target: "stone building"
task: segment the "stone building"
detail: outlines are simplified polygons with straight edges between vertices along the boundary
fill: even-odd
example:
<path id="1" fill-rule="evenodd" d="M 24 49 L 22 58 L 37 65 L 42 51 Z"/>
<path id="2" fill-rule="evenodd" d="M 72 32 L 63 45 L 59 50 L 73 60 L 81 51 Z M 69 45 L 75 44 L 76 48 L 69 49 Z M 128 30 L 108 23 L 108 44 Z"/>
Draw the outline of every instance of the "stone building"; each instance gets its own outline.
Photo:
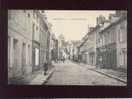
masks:
<path id="1" fill-rule="evenodd" d="M 40 20 L 39 12 L 37 10 L 33 10 L 32 26 L 32 45 L 33 43 L 32 48 L 32 59 L 33 67 L 33 71 L 35 71 L 39 69 L 40 69 L 40 24 L 41 18 Z"/>
<path id="2" fill-rule="evenodd" d="M 70 55 L 70 59 L 74 61 L 78 61 L 78 51 L 77 47 L 80 43 L 80 41 L 78 40 L 71 40 L 70 44 L 69 48 L 70 46 L 69 51 Z"/>
<path id="3" fill-rule="evenodd" d="M 116 13 L 114 14 L 110 14 L 108 20 L 104 19 L 106 18 L 102 16 L 97 17 L 97 23 L 96 27 L 90 29 L 90 31 L 82 38 L 81 43 L 78 47 L 78 59 L 82 62 L 91 65 L 95 65 L 98 67 L 102 68 L 119 69 L 119 68 L 125 70 L 127 69 L 127 11 L 116 11 Z"/>
<path id="4" fill-rule="evenodd" d="M 87 63 L 87 59 L 88 49 L 87 41 L 88 35 L 87 33 L 82 39 L 81 43 L 80 44 L 77 48 L 78 48 L 78 58 L 79 62 Z"/>
<path id="5" fill-rule="evenodd" d="M 94 67 L 96 64 L 96 33 L 99 29 L 99 26 L 95 26 L 97 27 L 93 27 L 89 28 L 89 32 L 87 33 L 83 39 L 82 43 L 81 44 L 78 48 L 79 48 L 79 53 L 80 55 L 79 56 L 81 57 L 81 61 L 89 65 L 93 65 Z"/>
<path id="6" fill-rule="evenodd" d="M 41 69 L 46 60 L 50 59 L 49 58 L 50 38 L 50 33 L 48 23 L 44 14 L 45 13 L 38 10 L 9 10 L 8 13 L 8 75 L 9 79 L 14 77 L 19 78 L 26 77 L 26 75 L 30 74 L 36 71 Z"/>
<path id="7" fill-rule="evenodd" d="M 126 69 L 127 67 L 127 16 L 126 14 L 120 15 L 119 16 L 116 12 L 116 14 L 111 16 L 109 21 L 108 22 L 104 22 L 100 29 L 100 30 L 97 34 L 97 42 L 96 40 L 97 44 L 97 66 L 104 68 L 109 68 L 113 69 L 120 68 Z"/>
<path id="8" fill-rule="evenodd" d="M 99 31 L 100 27 L 98 26 L 95 27 L 91 29 L 93 30 L 90 29 L 90 32 L 88 34 L 88 38 L 87 42 L 88 46 L 88 50 L 87 63 L 90 65 L 95 66 L 96 64 L 96 33 Z"/>
<path id="9" fill-rule="evenodd" d="M 15 77 L 21 77 L 30 73 L 31 71 L 32 73 L 32 11 L 22 10 L 8 10 L 8 75 L 9 79 Z"/>
<path id="10" fill-rule="evenodd" d="M 65 45 L 64 47 L 65 40 L 64 36 L 61 34 L 60 36 L 59 34 L 58 41 L 58 59 L 61 60 L 63 58 L 64 54 L 64 49 Z"/>
<path id="11" fill-rule="evenodd" d="M 47 21 L 48 30 L 47 37 L 47 57 L 46 55 L 48 63 L 51 64 L 52 58 L 52 50 L 53 46 L 52 39 L 52 24 Z"/>
<path id="12" fill-rule="evenodd" d="M 113 28 L 115 27 L 111 25 L 110 23 L 111 22 L 104 22 L 100 29 L 100 30 L 97 34 L 97 66 L 104 68 L 114 68 L 116 65 L 116 37 L 115 39 L 116 35 L 116 34 Z M 110 25 L 112 26 L 111 28 Z"/>
<path id="13" fill-rule="evenodd" d="M 33 15 L 32 22 L 33 20 L 32 27 L 32 31 L 33 29 L 32 34 L 33 32 L 32 45 L 33 43 L 32 51 L 33 57 L 32 55 L 33 65 L 33 71 L 40 70 L 42 68 L 43 68 L 44 63 L 47 61 L 49 61 L 50 55 L 50 49 L 49 51 L 50 43 L 50 37 L 49 24 L 47 20 L 47 18 L 43 10 L 42 11 L 38 10 L 33 10 Z"/>
<path id="14" fill-rule="evenodd" d="M 51 46 L 52 50 L 51 51 L 52 61 L 57 62 L 58 58 L 58 41 L 54 34 L 52 34 L 51 42 L 52 44 L 52 48 Z"/>
<path id="15" fill-rule="evenodd" d="M 117 42 L 117 68 L 121 68 L 127 70 L 127 14 L 123 14 L 125 13 L 121 14 L 120 20 L 118 22 L 116 26 L 117 37 L 116 40 L 117 38 L 116 44 Z"/>
<path id="16" fill-rule="evenodd" d="M 40 26 L 39 24 L 40 28 L 39 26 L 40 30 L 40 68 L 44 69 L 43 68 L 43 66 L 47 60 L 48 52 L 49 48 L 48 50 L 48 38 L 49 32 L 48 31 L 47 20 L 45 19 L 47 19 L 44 12 L 40 12 L 38 13 L 40 18 L 40 24 L 39 22 Z"/>

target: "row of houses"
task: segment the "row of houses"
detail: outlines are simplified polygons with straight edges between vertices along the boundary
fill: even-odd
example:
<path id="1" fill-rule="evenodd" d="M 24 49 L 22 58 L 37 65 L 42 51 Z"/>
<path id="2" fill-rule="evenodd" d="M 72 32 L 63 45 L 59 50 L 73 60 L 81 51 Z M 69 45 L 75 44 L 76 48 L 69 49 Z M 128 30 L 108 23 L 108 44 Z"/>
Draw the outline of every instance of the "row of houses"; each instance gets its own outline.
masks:
<path id="1" fill-rule="evenodd" d="M 104 19 L 106 18 L 102 16 L 97 17 L 97 23 L 96 27 L 91 27 L 89 31 L 83 38 L 80 45 L 78 47 L 78 53 L 79 57 L 78 57 L 81 62 L 91 65 L 96 66 L 100 68 L 106 68 L 115 69 L 119 68 L 125 70 L 127 69 L 127 11 L 116 11 L 116 13 L 114 14 L 110 14 L 108 20 Z"/>
<path id="2" fill-rule="evenodd" d="M 54 44 L 54 39 L 53 35 L 54 35 L 51 30 L 52 25 L 47 21 L 47 17 L 46 16 L 45 11 L 41 10 L 8 10 L 8 77 L 9 79 L 16 78 L 26 77 L 26 75 L 27 75 L 43 68 L 43 66 L 46 61 L 51 62 L 52 58 L 53 47 L 55 43 Z"/>

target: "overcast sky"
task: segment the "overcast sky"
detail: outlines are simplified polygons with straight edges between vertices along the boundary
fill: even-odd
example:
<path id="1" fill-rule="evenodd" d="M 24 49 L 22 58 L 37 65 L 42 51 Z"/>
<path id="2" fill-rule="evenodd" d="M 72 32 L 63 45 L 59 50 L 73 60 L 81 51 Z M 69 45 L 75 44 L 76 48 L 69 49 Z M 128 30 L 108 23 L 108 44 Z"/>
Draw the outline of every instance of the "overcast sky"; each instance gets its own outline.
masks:
<path id="1" fill-rule="evenodd" d="M 115 13 L 115 11 L 99 11 L 95 10 L 95 11 L 90 10 L 92 11 L 84 10 L 86 11 L 74 10 L 75 11 L 71 10 L 47 10 L 45 11 L 49 22 L 53 25 L 52 28 L 53 34 L 54 32 L 56 36 L 57 36 L 61 34 L 63 34 L 65 36 L 66 40 L 81 40 L 82 37 L 86 34 L 88 30 L 88 25 L 89 27 L 93 26 L 92 27 L 96 25 L 96 17 L 100 15 L 102 15 L 106 17 L 106 19 L 107 19 L 110 13 Z"/>

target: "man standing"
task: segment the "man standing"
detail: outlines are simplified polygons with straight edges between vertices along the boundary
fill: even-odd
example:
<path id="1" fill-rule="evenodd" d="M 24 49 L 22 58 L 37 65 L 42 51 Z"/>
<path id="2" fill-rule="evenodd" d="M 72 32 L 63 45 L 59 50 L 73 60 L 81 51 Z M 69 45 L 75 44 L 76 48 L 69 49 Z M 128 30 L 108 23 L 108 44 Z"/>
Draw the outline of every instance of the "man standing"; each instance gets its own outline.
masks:
<path id="1" fill-rule="evenodd" d="M 44 71 L 44 75 L 47 75 L 48 65 L 48 63 L 47 60 L 43 66 Z"/>

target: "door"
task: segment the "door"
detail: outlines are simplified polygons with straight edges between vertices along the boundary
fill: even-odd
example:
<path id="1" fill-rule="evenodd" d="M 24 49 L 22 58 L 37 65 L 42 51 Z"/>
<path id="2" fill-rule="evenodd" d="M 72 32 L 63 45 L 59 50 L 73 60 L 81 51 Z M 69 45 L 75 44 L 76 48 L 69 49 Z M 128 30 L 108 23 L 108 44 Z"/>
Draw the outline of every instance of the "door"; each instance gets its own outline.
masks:
<path id="1" fill-rule="evenodd" d="M 25 73 L 25 69 L 24 68 L 26 64 L 26 44 L 24 42 L 22 45 L 22 69 L 23 75 Z"/>

